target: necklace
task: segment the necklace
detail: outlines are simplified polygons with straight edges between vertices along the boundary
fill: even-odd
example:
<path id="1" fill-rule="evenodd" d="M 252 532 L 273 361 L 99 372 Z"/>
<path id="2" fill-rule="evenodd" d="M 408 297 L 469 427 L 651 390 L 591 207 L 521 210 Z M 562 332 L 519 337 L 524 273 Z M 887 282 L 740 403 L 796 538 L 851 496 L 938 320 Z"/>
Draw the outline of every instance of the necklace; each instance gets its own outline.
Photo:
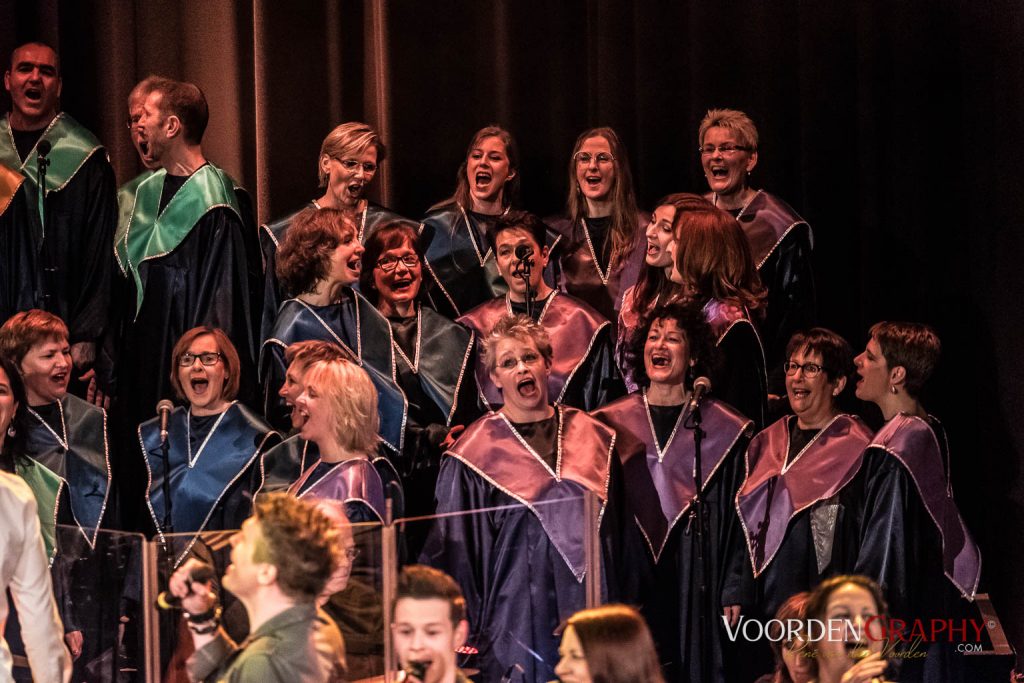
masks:
<path id="1" fill-rule="evenodd" d="M 194 457 L 192 453 L 191 438 L 191 431 L 190 424 L 192 415 L 190 406 L 186 416 L 186 440 L 188 460 L 188 467 L 192 469 L 202 454 L 210 439 L 221 423 L 228 411 L 227 409 L 219 415 L 213 426 L 204 439 Z"/>
<path id="2" fill-rule="evenodd" d="M 58 443 L 65 451 L 69 451 L 68 437 L 63 408 L 60 400 L 56 402 L 59 413 L 63 438 L 34 410 L 30 406 L 27 411 L 35 418 L 51 433 Z"/>
<path id="3" fill-rule="evenodd" d="M 593 260 L 595 268 L 603 285 L 607 286 L 611 268 L 611 264 L 609 263 L 608 271 L 602 270 L 600 263 L 589 232 L 586 219 L 584 217 L 582 220 L 585 238 Z"/>
<path id="4" fill-rule="evenodd" d="M 421 316 L 421 310 L 417 305 L 416 323 L 417 327 L 416 332 L 414 352 L 414 359 L 411 361 L 396 340 L 392 339 L 392 343 L 393 347 L 404 361 L 411 369 L 414 374 L 418 374 L 418 367 L 420 360 L 421 334 L 422 327 Z"/>

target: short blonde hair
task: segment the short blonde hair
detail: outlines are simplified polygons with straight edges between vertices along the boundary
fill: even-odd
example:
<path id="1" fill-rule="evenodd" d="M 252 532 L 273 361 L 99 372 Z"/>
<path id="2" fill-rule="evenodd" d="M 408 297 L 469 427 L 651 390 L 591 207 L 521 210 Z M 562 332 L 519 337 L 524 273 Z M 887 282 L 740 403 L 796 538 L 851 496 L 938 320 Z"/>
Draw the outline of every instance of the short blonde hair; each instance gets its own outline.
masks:
<path id="1" fill-rule="evenodd" d="M 386 147 L 377 132 L 367 124 L 360 122 L 347 122 L 337 126 L 324 138 L 318 158 L 318 174 L 320 187 L 327 187 L 329 176 L 320 166 L 319 161 L 324 155 L 340 160 L 345 157 L 362 154 L 368 147 L 373 146 L 377 148 L 377 161 L 378 165 L 386 158 Z"/>
<path id="2" fill-rule="evenodd" d="M 347 450 L 372 455 L 377 451 L 379 424 L 377 392 L 367 372 L 354 363 L 340 359 L 310 363 L 302 380 L 306 388 L 314 388 L 330 405 L 334 417 L 335 435 L 339 444 Z"/>
<path id="3" fill-rule="evenodd" d="M 703 147 L 706 132 L 713 127 L 720 127 L 733 131 L 738 139 L 739 143 L 750 148 L 751 152 L 757 152 L 759 140 L 757 128 L 751 119 L 743 111 L 728 109 L 713 109 L 708 111 L 701 123 L 699 129 L 698 144 Z"/>
<path id="4" fill-rule="evenodd" d="M 549 335 L 543 327 L 524 314 L 502 316 L 483 340 L 483 349 L 485 364 L 488 373 L 493 373 L 496 368 L 496 352 L 498 343 L 503 339 L 510 338 L 525 342 L 533 342 L 548 366 L 552 363 L 553 351 Z"/>

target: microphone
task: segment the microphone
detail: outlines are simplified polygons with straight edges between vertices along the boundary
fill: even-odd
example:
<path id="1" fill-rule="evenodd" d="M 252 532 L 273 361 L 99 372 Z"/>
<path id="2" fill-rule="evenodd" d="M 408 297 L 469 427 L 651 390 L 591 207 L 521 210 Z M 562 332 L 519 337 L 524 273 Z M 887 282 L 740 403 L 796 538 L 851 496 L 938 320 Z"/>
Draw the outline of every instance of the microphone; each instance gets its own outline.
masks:
<path id="1" fill-rule="evenodd" d="M 700 376 L 694 381 L 691 396 L 688 406 L 691 413 L 699 407 L 706 395 L 711 389 L 712 385 L 710 379 L 705 376 Z"/>
<path id="2" fill-rule="evenodd" d="M 190 571 L 188 581 L 190 593 L 192 583 L 205 583 L 215 578 L 214 568 L 206 564 L 202 564 L 195 567 Z M 157 596 L 156 603 L 157 608 L 166 611 L 180 609 L 182 599 L 174 595 L 168 591 L 163 591 Z"/>
<path id="3" fill-rule="evenodd" d="M 515 247 L 514 253 L 515 257 L 520 261 L 524 261 L 531 258 L 533 254 L 533 250 L 531 246 L 523 244 Z"/>
<path id="4" fill-rule="evenodd" d="M 170 414 L 174 407 L 171 401 L 163 398 L 156 406 L 156 411 L 160 418 L 160 441 L 161 445 L 166 443 L 168 436 L 168 423 Z"/>
<path id="5" fill-rule="evenodd" d="M 37 156 L 41 159 L 45 159 L 51 150 L 52 149 L 51 144 L 48 140 L 42 138 L 38 143 L 36 147 Z"/>

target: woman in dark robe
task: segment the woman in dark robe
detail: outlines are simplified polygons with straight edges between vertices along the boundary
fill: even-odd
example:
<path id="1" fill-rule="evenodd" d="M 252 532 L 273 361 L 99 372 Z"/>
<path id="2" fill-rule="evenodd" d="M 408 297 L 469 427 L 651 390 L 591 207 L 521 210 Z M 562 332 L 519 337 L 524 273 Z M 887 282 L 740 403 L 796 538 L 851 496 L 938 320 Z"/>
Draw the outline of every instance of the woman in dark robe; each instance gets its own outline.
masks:
<path id="1" fill-rule="evenodd" d="M 14 470 L 32 487 L 41 511 L 41 526 L 48 555 L 54 568 L 54 582 L 68 642 L 76 660 L 84 654 L 79 669 L 114 643 L 103 630 L 117 627 L 116 608 L 109 610 L 98 594 L 102 557 L 94 556 L 101 526 L 107 514 L 111 483 L 106 411 L 67 392 L 73 369 L 67 326 L 59 317 L 38 308 L 15 314 L 0 327 L 0 353 L 19 370 L 26 395 L 14 420 L 19 455 Z"/>
<path id="2" fill-rule="evenodd" d="M 166 437 L 162 432 L 161 417 L 156 417 L 138 426 L 138 437 L 149 476 L 146 503 L 161 541 L 169 541 L 168 534 L 175 534 L 173 556 L 175 566 L 184 559 L 203 531 L 236 530 L 252 511 L 252 496 L 260 485 L 259 455 L 280 441 L 280 436 L 257 414 L 236 400 L 239 383 L 239 363 L 237 351 L 222 330 L 204 326 L 188 330 L 175 344 L 170 379 L 176 395 L 186 403 L 172 409 L 166 421 Z"/>
<path id="3" fill-rule="evenodd" d="M 780 369 L 787 342 L 794 332 L 813 326 L 816 314 L 815 289 L 811 259 L 813 239 L 811 228 L 787 203 L 772 194 L 749 187 L 749 178 L 758 161 L 758 131 L 749 117 L 739 110 L 710 110 L 700 124 L 699 135 L 700 160 L 711 192 L 706 195 L 708 199 L 737 219 L 749 242 L 752 256 L 762 283 L 767 289 L 767 311 L 763 325 L 763 341 L 769 368 L 773 369 L 770 383 L 771 393 L 780 393 L 784 386 Z"/>
<path id="4" fill-rule="evenodd" d="M 644 262 L 640 269 L 637 282 L 624 293 L 618 319 L 618 337 L 616 347 L 616 359 L 629 391 L 636 391 L 638 387 L 631 375 L 631 369 L 625 360 L 633 335 L 643 319 L 655 306 L 671 303 L 679 295 L 679 286 L 670 279 L 673 257 L 669 247 L 675 236 L 673 225 L 677 212 L 708 206 L 708 201 L 697 195 L 686 193 L 675 193 L 667 196 L 658 201 L 645 232 L 646 241 Z"/>
<path id="5" fill-rule="evenodd" d="M 378 407 L 381 439 L 393 454 L 401 452 L 403 441 L 403 427 L 406 417 L 406 399 L 395 382 L 395 358 L 391 328 L 387 320 L 362 296 L 351 288 L 359 279 L 364 248 L 358 239 L 357 226 L 338 209 L 304 209 L 296 216 L 278 253 L 277 272 L 283 287 L 295 296 L 282 304 L 261 353 L 261 380 L 264 386 L 264 406 L 268 421 L 282 429 L 289 428 L 291 411 L 280 392 L 286 377 L 285 349 L 296 341 L 319 340 L 331 342 L 343 349 L 348 357 L 369 373 L 379 396 Z"/>
<path id="6" fill-rule="evenodd" d="M 459 583 L 466 598 L 471 634 L 468 643 L 480 651 L 473 665 L 481 669 L 481 680 L 497 681 L 519 669 L 523 680 L 531 683 L 551 681 L 558 659 L 556 630 L 560 623 L 586 605 L 586 578 L 598 568 L 589 567 L 585 552 L 587 524 L 584 493 L 594 494 L 600 527 L 596 551 L 602 557 L 602 580 L 596 584 L 604 601 L 618 598 L 621 482 L 613 456 L 615 433 L 580 410 L 549 403 L 547 385 L 553 351 L 545 330 L 524 315 L 501 318 L 486 339 L 485 354 L 492 377 L 504 394 L 503 407 L 470 425 L 442 460 L 436 493 L 438 519 L 423 556 L 425 562 L 449 572 Z"/>
<path id="7" fill-rule="evenodd" d="M 601 127 L 585 131 L 577 138 L 569 163 L 569 191 L 565 216 L 550 223 L 560 239 L 557 252 L 560 269 L 560 288 L 591 305 L 610 321 L 617 321 L 625 293 L 636 281 L 645 255 L 644 228 L 650 217 L 638 210 L 627 153 L 617 134 L 611 128 Z"/>
<path id="8" fill-rule="evenodd" d="M 674 304 L 656 307 L 644 325 L 637 330 L 628 356 L 643 389 L 594 412 L 594 416 L 617 431 L 617 451 L 623 466 L 628 516 L 633 518 L 626 536 L 632 542 L 625 553 L 631 565 L 623 572 L 625 596 L 637 601 L 654 634 L 668 680 L 725 680 L 721 614 L 733 623 L 740 613 L 743 557 L 742 534 L 732 503 L 743 474 L 742 453 L 752 429 L 752 422 L 719 400 L 705 399 L 699 406 L 702 433 L 700 485 L 696 480 L 695 411 L 690 402 L 694 378 L 712 359 L 714 348 L 710 330 L 699 311 Z M 695 500 L 700 495 L 705 530 L 703 544 L 698 540 Z"/>
<path id="9" fill-rule="evenodd" d="M 981 554 L 959 512 L 952 493 L 950 456 L 945 433 L 940 421 L 927 413 L 918 398 L 940 355 L 941 343 L 933 329 L 920 323 L 881 322 L 872 327 L 865 351 L 856 357 L 857 397 L 879 406 L 886 422 L 869 443 L 862 468 L 865 517 L 856 571 L 876 579 L 882 585 L 894 617 L 906 620 L 964 618 L 977 592 L 981 574 Z M 931 643 L 924 658 L 905 658 L 899 680 L 931 682 L 965 680 L 967 660 L 948 643 Z"/>
<path id="10" fill-rule="evenodd" d="M 396 379 L 409 402 L 404 451 L 397 461 L 406 495 L 405 514 L 411 518 L 433 514 L 433 497 L 442 451 L 440 446 L 452 424 L 467 425 L 479 416 L 472 362 L 474 334 L 421 303 L 424 284 L 421 247 L 415 230 L 400 222 L 381 226 L 366 242 L 360 281 L 360 290 L 387 319 L 392 329 L 396 359 Z M 410 553 L 418 554 L 422 541 L 409 546 Z"/>
<path id="11" fill-rule="evenodd" d="M 714 334 L 721 361 L 712 377 L 715 395 L 753 420 L 758 430 L 765 425 L 767 416 L 767 383 L 764 354 L 754 317 L 762 312 L 764 291 L 752 262 L 748 244 L 737 222 L 726 213 L 713 207 L 677 212 L 674 220 L 675 240 L 668 246 L 673 255 L 673 268 L 669 278 L 682 286 L 679 301 L 701 309 Z"/>
<path id="12" fill-rule="evenodd" d="M 863 488 L 857 476 L 871 432 L 858 417 L 841 413 L 838 400 L 854 370 L 852 349 L 844 339 L 828 329 L 816 328 L 795 334 L 789 344 L 784 368 L 789 404 L 795 415 L 785 416 L 754 437 L 746 452 L 746 477 L 736 497 L 736 507 L 744 532 L 749 563 L 744 576 L 755 605 L 754 616 L 768 621 L 791 595 L 812 589 L 827 576 L 852 571 L 858 554 L 863 513 Z M 754 673 L 768 668 L 768 647 L 752 643 L 747 649 Z"/>
<path id="13" fill-rule="evenodd" d="M 475 132 L 467 150 L 466 157 L 458 171 L 454 196 L 432 207 L 423 219 L 421 229 L 425 247 L 425 265 L 436 283 L 438 291 L 433 293 L 435 308 L 446 316 L 454 319 L 480 304 L 506 292 L 506 286 L 498 271 L 487 237 L 488 230 L 493 221 L 517 203 L 520 185 L 518 148 L 510 132 L 493 124 Z"/>

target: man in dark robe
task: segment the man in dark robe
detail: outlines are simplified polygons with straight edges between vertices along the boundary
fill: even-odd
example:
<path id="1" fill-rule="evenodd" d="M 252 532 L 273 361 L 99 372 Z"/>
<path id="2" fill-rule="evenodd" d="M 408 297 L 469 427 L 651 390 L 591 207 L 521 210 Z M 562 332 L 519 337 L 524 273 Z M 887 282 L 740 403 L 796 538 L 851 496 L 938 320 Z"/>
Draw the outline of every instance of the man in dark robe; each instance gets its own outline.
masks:
<path id="1" fill-rule="evenodd" d="M 30 42 L 15 48 L 3 81 L 13 104 L 9 114 L 0 119 L 0 162 L 26 177 L 23 187 L 29 210 L 28 219 L 13 226 L 23 244 L 29 245 L 29 262 L 22 262 L 17 277 L 32 286 L 35 294 L 31 307 L 40 308 L 58 315 L 69 327 L 74 364 L 78 375 L 94 369 L 97 345 L 109 324 L 110 312 L 108 302 L 113 264 L 111 257 L 112 239 L 117 220 L 116 179 L 104 149 L 96 137 L 67 114 L 58 112 L 61 88 L 60 61 L 54 49 L 42 43 Z M 101 362 L 98 379 L 103 390 L 109 386 L 110 367 Z M 45 175 L 45 188 L 40 185 L 41 173 Z"/>
<path id="2" fill-rule="evenodd" d="M 252 292 L 255 286 L 248 255 L 255 240 L 255 228 L 246 221 L 247 212 L 236 194 L 234 180 L 204 158 L 201 142 L 209 116 L 205 97 L 196 85 L 155 78 L 144 100 L 134 131 L 145 165 L 159 168 L 137 185 L 131 212 L 115 248 L 126 273 L 123 301 L 124 329 L 117 360 L 117 396 L 124 430 L 133 434 L 137 425 L 152 415 L 157 401 L 172 395 L 169 379 L 172 347 L 184 331 L 205 324 L 224 330 L 234 345 L 241 359 L 241 400 L 250 402 L 255 395 L 255 348 Z M 125 477 L 145 477 L 137 467 Z"/>
<path id="3" fill-rule="evenodd" d="M 553 357 L 548 383 L 549 395 L 553 401 L 590 411 L 625 393 L 614 359 L 610 322 L 587 304 L 567 294 L 556 292 L 542 279 L 550 251 L 543 245 L 547 228 L 537 217 L 525 212 L 510 212 L 497 220 L 490 232 L 496 265 L 508 289 L 506 293 L 478 306 L 457 320 L 475 332 L 479 352 L 485 338 L 498 320 L 508 315 L 527 314 L 543 327 L 552 341 Z M 475 373 L 483 405 L 493 410 L 502 404 L 502 397 L 486 368 L 482 353 L 478 353 Z M 517 250 L 527 259 L 516 257 Z M 527 281 L 531 297 L 527 298 Z"/>
<path id="4" fill-rule="evenodd" d="M 468 427 L 443 460 L 436 489 L 437 511 L 441 515 L 423 554 L 424 561 L 449 573 L 458 581 L 466 597 L 471 633 L 468 644 L 480 651 L 474 666 L 481 668 L 482 680 L 496 681 L 518 669 L 526 682 L 550 681 L 558 659 L 556 629 L 572 613 L 586 606 L 585 583 L 589 577 L 606 602 L 618 599 L 619 543 L 622 535 L 620 477 L 613 455 L 615 433 L 579 410 L 548 403 L 547 380 L 552 360 L 551 344 L 544 329 L 524 316 L 507 317 L 498 322 L 485 347 L 492 379 L 502 388 L 506 400 L 500 412 L 489 414 Z M 603 573 L 587 562 L 585 551 L 588 525 L 585 502 L 590 494 L 596 498 L 599 552 Z"/>

